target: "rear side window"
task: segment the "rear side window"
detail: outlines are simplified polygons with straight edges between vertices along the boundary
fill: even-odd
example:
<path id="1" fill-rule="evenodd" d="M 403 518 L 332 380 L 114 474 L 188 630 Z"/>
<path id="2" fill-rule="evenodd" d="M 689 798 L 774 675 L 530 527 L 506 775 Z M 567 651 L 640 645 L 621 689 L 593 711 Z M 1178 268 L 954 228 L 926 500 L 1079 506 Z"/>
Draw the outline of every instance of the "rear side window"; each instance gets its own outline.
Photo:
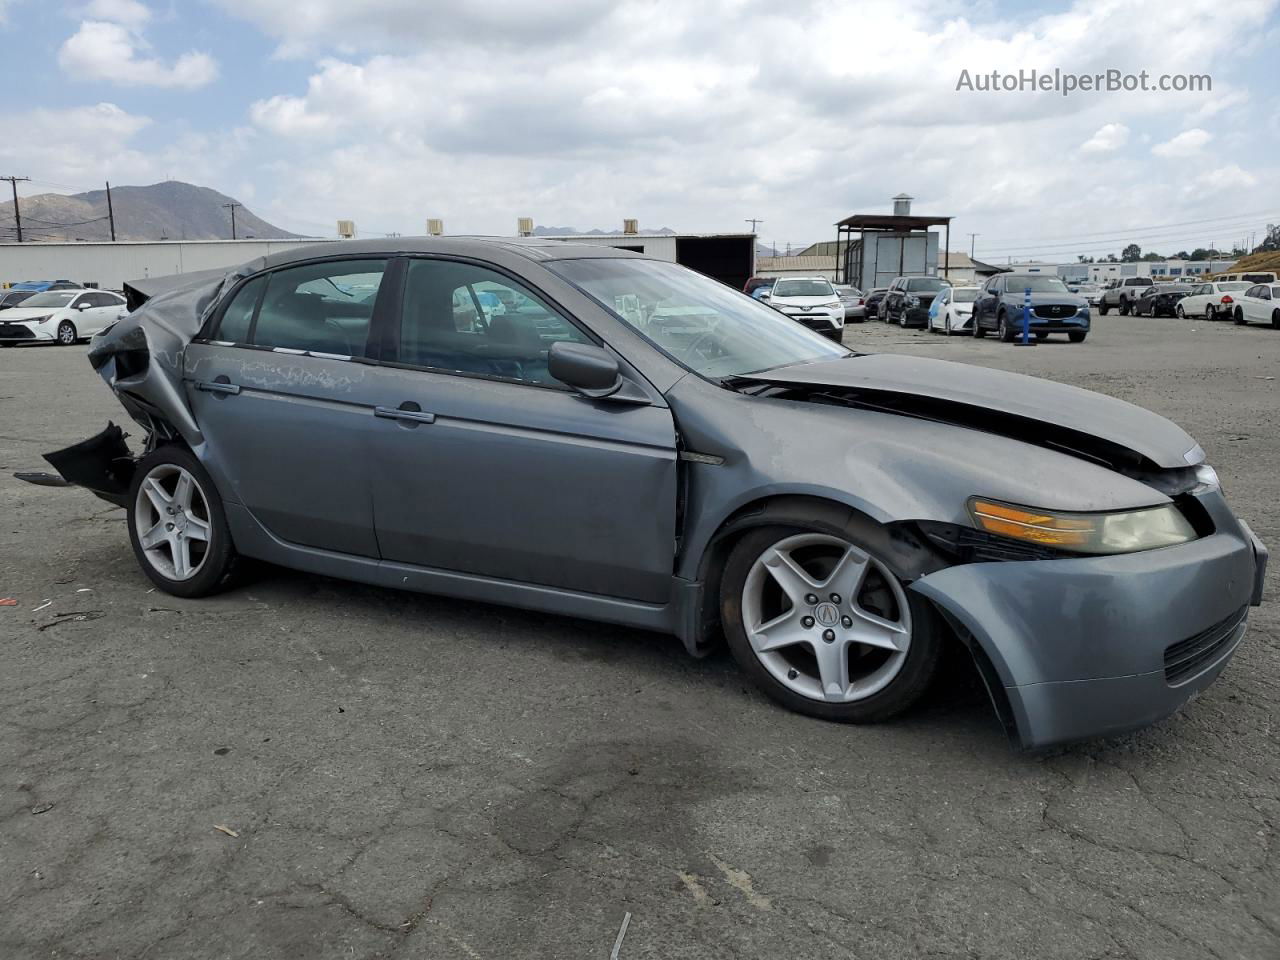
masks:
<path id="1" fill-rule="evenodd" d="M 267 275 L 266 287 L 249 331 L 249 342 L 257 346 L 276 347 L 345 356 L 363 355 L 374 308 L 387 261 L 380 259 L 315 263 L 279 270 Z"/>
<path id="2" fill-rule="evenodd" d="M 251 324 L 262 291 L 266 283 L 266 276 L 262 275 L 254 278 L 240 288 L 232 301 L 223 313 L 215 339 L 237 343 L 248 343 Z"/>

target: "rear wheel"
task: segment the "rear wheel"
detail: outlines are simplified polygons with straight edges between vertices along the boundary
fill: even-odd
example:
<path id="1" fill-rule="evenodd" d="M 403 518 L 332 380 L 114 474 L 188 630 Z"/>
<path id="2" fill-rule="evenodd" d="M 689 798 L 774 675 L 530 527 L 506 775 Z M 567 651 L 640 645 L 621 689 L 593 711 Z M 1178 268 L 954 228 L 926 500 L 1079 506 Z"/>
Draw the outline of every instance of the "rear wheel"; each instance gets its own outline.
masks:
<path id="1" fill-rule="evenodd" d="M 77 332 L 75 326 L 69 321 L 64 320 L 59 324 L 56 335 L 58 344 L 64 346 L 73 345 L 77 339 Z"/>
<path id="2" fill-rule="evenodd" d="M 767 527 L 746 534 L 733 550 L 726 565 L 721 592 L 721 611 L 731 651 L 742 669 L 769 696 L 799 713 L 840 722 L 878 722 L 904 711 L 921 697 L 935 674 L 942 654 L 937 614 L 926 600 L 913 594 L 855 533 L 815 521 L 812 525 Z"/>
<path id="3" fill-rule="evenodd" d="M 1244 314 L 1242 308 L 1237 307 L 1233 316 L 1233 322 L 1238 325 L 1243 325 L 1246 323 Z"/>
<path id="4" fill-rule="evenodd" d="M 1119 305 L 1119 311 L 1122 316 L 1129 316 L 1132 311 L 1131 305 L 1127 299 L 1121 298 Z"/>
<path id="5" fill-rule="evenodd" d="M 1217 318 L 1215 308 L 1211 305 L 1206 305 L 1205 316 L 1206 321 L 1215 321 Z"/>
<path id="6" fill-rule="evenodd" d="M 1067 334 L 1071 343 L 1081 343 L 1085 341 L 1087 336 L 1087 331 L 1072 331 Z"/>
<path id="7" fill-rule="evenodd" d="M 128 525 L 134 553 L 147 576 L 163 591 L 180 597 L 200 597 L 216 592 L 228 582 L 237 561 L 222 503 L 210 476 L 197 459 L 183 447 L 170 445 L 158 448 L 138 462 L 132 483 L 128 511 Z"/>
<path id="8" fill-rule="evenodd" d="M 1105 316 L 1109 313 L 1110 308 L 1109 304 L 1105 301 L 1099 301 L 1098 308 L 1100 315 Z"/>
<path id="9" fill-rule="evenodd" d="M 1280 329 L 1280 309 L 1277 309 L 1272 312 L 1271 323 L 1272 327 L 1276 329 Z"/>

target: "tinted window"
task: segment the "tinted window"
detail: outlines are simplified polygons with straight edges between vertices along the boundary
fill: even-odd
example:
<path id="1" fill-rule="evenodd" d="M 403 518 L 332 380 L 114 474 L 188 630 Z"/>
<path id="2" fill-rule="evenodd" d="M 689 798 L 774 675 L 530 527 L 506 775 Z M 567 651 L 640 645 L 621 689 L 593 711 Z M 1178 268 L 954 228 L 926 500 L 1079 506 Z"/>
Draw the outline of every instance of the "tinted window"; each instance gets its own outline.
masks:
<path id="1" fill-rule="evenodd" d="M 261 293 L 267 282 L 267 277 L 262 275 L 252 279 L 239 290 L 223 314 L 215 339 L 237 343 L 248 343 L 251 323 Z"/>
<path id="2" fill-rule="evenodd" d="M 913 278 L 905 282 L 905 289 L 914 292 L 935 292 L 941 290 L 947 285 L 944 281 L 934 278 Z"/>
<path id="3" fill-rule="evenodd" d="M 251 335 L 254 345 L 304 350 L 346 356 L 363 355 L 375 301 L 386 264 L 386 260 L 352 260 L 311 264 L 280 270 L 268 275 L 267 285 Z"/>
<path id="4" fill-rule="evenodd" d="M 448 371 L 483 375 L 536 383 L 554 383 L 547 366 L 551 344 L 559 340 L 590 344 L 590 339 L 526 287 L 492 270 L 475 265 L 441 260 L 412 260 L 409 265 L 400 335 L 399 362 Z"/>
<path id="5" fill-rule="evenodd" d="M 829 281 L 818 279 L 793 279 L 776 281 L 773 291 L 773 298 L 798 297 L 830 297 L 834 295 L 834 291 Z"/>

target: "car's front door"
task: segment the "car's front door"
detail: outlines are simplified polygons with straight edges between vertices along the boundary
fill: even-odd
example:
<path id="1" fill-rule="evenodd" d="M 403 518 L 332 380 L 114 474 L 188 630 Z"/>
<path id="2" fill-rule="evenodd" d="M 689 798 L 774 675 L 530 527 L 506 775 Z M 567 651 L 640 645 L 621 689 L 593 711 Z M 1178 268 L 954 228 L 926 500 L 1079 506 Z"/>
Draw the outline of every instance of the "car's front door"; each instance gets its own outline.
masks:
<path id="1" fill-rule="evenodd" d="M 400 321 L 394 325 L 379 368 L 379 413 L 374 432 L 373 497 L 379 543 L 383 559 L 508 580 L 650 602 L 668 600 L 673 568 L 677 495 L 675 430 L 672 415 L 656 394 L 651 403 L 629 404 L 587 399 L 553 380 L 548 371 L 548 349 L 557 339 L 589 343 L 593 340 L 545 297 L 512 276 L 471 262 L 412 258 L 406 265 Z M 488 317 L 477 303 L 485 293 L 495 294 L 501 306 Z"/>
<path id="2" fill-rule="evenodd" d="M 988 316 L 994 316 L 995 310 L 999 297 L 1001 281 L 997 278 L 991 278 L 987 282 L 983 291 L 974 306 L 974 320 L 975 330 L 980 326 L 984 328 L 987 326 L 986 320 Z"/>
<path id="3" fill-rule="evenodd" d="M 372 316 L 379 303 L 386 258 L 314 261 L 259 275 L 242 284 L 204 337 L 188 345 L 184 359 L 184 380 L 194 415 L 207 443 L 206 462 L 231 510 L 240 505 L 274 536 L 289 543 L 377 558 L 369 475 L 374 407 L 382 398 L 365 357 Z"/>

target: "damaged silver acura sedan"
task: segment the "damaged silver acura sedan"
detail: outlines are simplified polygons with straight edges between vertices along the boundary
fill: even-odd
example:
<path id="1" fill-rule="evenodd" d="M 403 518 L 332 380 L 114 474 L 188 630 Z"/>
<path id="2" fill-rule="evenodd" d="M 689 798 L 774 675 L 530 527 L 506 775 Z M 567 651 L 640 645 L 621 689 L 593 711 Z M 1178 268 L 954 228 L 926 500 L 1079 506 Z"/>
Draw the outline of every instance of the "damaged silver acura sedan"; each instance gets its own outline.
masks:
<path id="1" fill-rule="evenodd" d="M 240 556 L 362 582 L 543 610 L 674 633 L 698 656 L 724 635 L 741 668 L 770 696 L 805 715 L 846 722 L 884 721 L 913 704 L 935 676 L 948 643 L 971 652 L 1008 733 L 1028 748 L 1135 729 L 1169 714 L 1218 676 L 1242 639 L 1250 606 L 1260 602 L 1267 551 L 1231 510 L 1199 446 L 1172 422 L 1122 401 L 1056 383 L 951 362 L 850 352 L 746 296 L 685 268 L 622 251 L 546 240 L 390 239 L 295 248 L 223 274 L 139 282 L 128 289 L 133 312 L 93 342 L 89 359 L 145 434 L 141 452 L 131 453 L 118 426 L 48 457 L 66 478 L 127 509 L 132 546 L 145 573 L 164 591 L 193 598 L 222 588 Z"/>

